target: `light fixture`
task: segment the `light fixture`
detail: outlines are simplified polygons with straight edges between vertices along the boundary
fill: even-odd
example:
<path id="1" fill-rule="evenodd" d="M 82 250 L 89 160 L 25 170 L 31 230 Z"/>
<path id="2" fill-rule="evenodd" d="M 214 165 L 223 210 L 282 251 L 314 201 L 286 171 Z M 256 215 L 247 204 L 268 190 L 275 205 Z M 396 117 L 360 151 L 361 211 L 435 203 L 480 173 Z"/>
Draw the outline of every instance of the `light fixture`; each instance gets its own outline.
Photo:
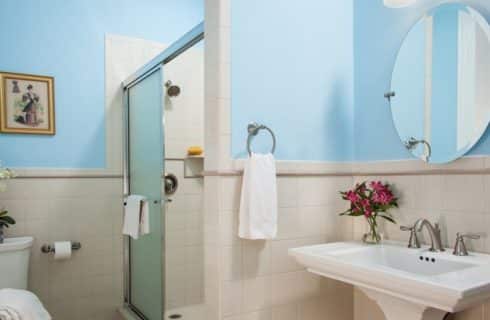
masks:
<path id="1" fill-rule="evenodd" d="M 383 0 L 384 4 L 386 7 L 395 8 L 400 8 L 409 6 L 415 3 L 418 0 Z"/>

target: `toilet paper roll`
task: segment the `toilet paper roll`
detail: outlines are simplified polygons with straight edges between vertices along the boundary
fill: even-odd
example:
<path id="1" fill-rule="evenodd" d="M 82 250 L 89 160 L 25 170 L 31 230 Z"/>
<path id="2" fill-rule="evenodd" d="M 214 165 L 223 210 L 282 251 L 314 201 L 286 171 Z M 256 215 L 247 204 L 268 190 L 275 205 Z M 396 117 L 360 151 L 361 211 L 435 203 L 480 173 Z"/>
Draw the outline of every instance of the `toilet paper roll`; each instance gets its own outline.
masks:
<path id="1" fill-rule="evenodd" d="M 55 242 L 54 245 L 55 252 L 54 255 L 54 259 L 57 260 L 65 260 L 70 258 L 72 249 L 71 248 L 71 242 L 69 241 L 61 241 L 59 242 Z"/>

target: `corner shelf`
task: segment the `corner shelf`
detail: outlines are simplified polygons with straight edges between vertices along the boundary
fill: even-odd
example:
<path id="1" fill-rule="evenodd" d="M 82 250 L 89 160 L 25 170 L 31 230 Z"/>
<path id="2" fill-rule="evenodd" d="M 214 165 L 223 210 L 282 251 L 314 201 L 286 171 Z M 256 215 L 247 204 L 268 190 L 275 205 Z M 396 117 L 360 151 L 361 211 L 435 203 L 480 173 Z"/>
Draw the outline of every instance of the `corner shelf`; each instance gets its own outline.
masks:
<path id="1" fill-rule="evenodd" d="M 178 161 L 183 163 L 183 175 L 185 179 L 196 179 L 204 177 L 202 173 L 204 170 L 204 154 L 194 156 L 190 156 L 188 155 L 182 158 L 165 158 L 165 161 Z"/>

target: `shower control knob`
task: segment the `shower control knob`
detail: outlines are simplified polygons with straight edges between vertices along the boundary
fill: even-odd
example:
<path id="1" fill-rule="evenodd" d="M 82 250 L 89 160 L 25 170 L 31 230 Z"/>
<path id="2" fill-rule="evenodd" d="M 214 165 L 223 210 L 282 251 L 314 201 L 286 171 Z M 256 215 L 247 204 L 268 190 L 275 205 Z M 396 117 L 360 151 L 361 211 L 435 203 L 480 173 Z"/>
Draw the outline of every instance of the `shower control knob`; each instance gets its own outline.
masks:
<path id="1" fill-rule="evenodd" d="M 168 195 L 172 195 L 177 191 L 178 187 L 178 181 L 177 177 L 174 174 L 168 173 L 165 174 L 164 182 L 165 194 Z"/>

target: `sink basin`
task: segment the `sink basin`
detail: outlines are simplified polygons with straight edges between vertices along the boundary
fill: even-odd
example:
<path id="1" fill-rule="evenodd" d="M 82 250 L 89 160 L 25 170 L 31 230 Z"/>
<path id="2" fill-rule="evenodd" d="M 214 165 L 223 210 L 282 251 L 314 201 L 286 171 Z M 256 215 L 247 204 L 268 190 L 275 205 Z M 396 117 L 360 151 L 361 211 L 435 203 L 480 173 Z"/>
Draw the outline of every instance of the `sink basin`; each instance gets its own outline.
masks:
<path id="1" fill-rule="evenodd" d="M 414 249 L 408 249 L 404 243 L 388 242 L 376 246 L 363 244 L 358 242 L 340 242 L 290 249 L 288 253 L 311 272 L 351 284 L 357 287 L 378 303 L 388 319 L 410 319 L 439 320 L 443 319 L 447 312 L 455 312 L 460 311 L 487 300 L 490 296 L 490 255 L 472 253 L 465 257 L 453 256 L 451 248 L 441 253 L 428 251 L 428 248 Z"/>
<path id="2" fill-rule="evenodd" d="M 366 266 L 381 268 L 388 272 L 393 271 L 397 271 L 409 273 L 413 275 L 428 276 L 435 276 L 460 270 L 462 270 L 481 265 L 475 262 L 465 261 L 457 261 L 458 258 L 447 257 L 447 253 L 443 256 L 433 253 L 426 252 L 418 250 L 410 250 L 405 248 L 394 246 L 381 246 L 377 247 L 360 247 L 347 250 L 340 250 L 335 252 L 331 252 L 330 255 L 334 256 L 342 262 L 356 264 L 362 264 Z"/>

